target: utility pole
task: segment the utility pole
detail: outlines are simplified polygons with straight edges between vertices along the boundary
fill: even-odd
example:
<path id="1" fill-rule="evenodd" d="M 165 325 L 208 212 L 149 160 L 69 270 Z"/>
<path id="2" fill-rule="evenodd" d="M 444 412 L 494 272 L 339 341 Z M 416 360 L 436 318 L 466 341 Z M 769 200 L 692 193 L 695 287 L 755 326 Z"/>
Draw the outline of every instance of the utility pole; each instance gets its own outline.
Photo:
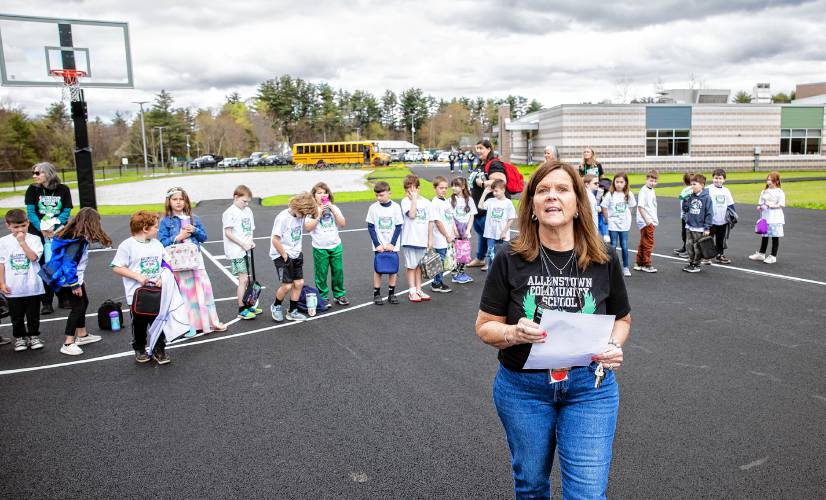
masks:
<path id="1" fill-rule="evenodd" d="M 161 165 L 160 165 L 163 170 L 164 166 L 164 159 L 163 136 L 163 129 L 168 127 L 164 126 L 156 126 L 158 127 L 153 127 L 159 130 L 160 152 L 160 161 Z"/>
<path id="2" fill-rule="evenodd" d="M 186 136 L 187 160 L 187 161 L 191 161 L 190 150 L 191 149 L 189 137 L 190 138 L 189 134 L 188 133 Z"/>
<path id="3" fill-rule="evenodd" d="M 415 117 L 411 116 L 411 143 L 415 145 L 415 127 L 414 118 Z"/>
<path id="4" fill-rule="evenodd" d="M 142 134 L 143 150 L 144 164 L 145 170 L 148 170 L 148 164 L 147 145 L 145 132 L 144 111 L 143 104 L 145 104 L 149 101 L 137 101 L 132 103 L 139 104 L 140 108 L 141 128 Z"/>

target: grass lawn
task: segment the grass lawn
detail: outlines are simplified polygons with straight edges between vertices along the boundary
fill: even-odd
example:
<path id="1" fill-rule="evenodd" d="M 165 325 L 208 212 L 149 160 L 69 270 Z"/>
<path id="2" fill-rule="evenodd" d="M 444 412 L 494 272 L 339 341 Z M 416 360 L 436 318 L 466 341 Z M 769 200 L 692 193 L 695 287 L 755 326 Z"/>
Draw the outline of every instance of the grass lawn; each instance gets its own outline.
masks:
<path id="1" fill-rule="evenodd" d="M 787 206 L 792 207 L 826 210 L 826 181 L 815 181 L 807 182 L 800 182 L 786 183 L 781 186 L 785 193 Z M 756 206 L 760 193 L 765 185 L 762 184 L 742 184 L 728 186 L 731 191 L 737 207 L 745 207 Z M 675 187 L 671 188 L 656 188 L 657 196 L 677 197 L 682 188 Z M 737 211 L 742 211 L 742 208 Z"/>

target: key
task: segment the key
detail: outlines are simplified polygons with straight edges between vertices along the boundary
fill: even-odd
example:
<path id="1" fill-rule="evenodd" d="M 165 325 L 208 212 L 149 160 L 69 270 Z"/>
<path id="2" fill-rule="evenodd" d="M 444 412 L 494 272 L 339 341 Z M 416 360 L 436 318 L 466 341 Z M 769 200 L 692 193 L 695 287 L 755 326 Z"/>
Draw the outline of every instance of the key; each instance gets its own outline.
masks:
<path id="1" fill-rule="evenodd" d="M 602 363 L 599 363 L 597 369 L 596 367 L 595 376 L 595 389 L 599 389 L 603 380 L 605 376 L 605 372 Z"/>

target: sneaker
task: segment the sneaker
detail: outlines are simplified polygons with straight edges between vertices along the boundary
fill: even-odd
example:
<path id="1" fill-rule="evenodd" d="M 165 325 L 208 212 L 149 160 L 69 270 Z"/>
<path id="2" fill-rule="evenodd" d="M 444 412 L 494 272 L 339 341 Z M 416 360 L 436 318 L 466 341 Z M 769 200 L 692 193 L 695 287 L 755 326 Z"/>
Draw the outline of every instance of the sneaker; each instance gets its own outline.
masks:
<path id="1" fill-rule="evenodd" d="M 421 302 L 422 300 L 418 293 L 416 291 L 412 291 L 408 293 L 408 298 L 410 302 Z"/>
<path id="2" fill-rule="evenodd" d="M 389 294 L 388 297 L 388 303 L 395 305 L 399 304 L 399 300 L 396 294 Z"/>
<path id="3" fill-rule="evenodd" d="M 192 338 L 196 336 L 197 335 L 197 331 L 194 327 L 190 327 L 190 329 L 185 335 L 184 333 L 184 338 Z"/>
<path id="4" fill-rule="evenodd" d="M 461 282 L 464 283 L 470 283 L 474 281 L 474 278 L 473 278 L 469 275 L 465 273 L 461 273 L 463 281 Z"/>
<path id="5" fill-rule="evenodd" d="M 373 301 L 374 305 L 378 305 L 379 306 L 383 305 L 384 303 L 380 295 L 374 295 Z"/>
<path id="6" fill-rule="evenodd" d="M 27 350 L 28 348 L 28 339 L 25 337 L 15 338 L 14 349 L 14 351 L 18 352 Z"/>
<path id="7" fill-rule="evenodd" d="M 97 342 L 103 339 L 101 336 L 90 334 L 85 335 L 87 336 L 80 336 L 76 337 L 75 344 L 79 346 L 83 345 Z"/>
<path id="8" fill-rule="evenodd" d="M 249 309 L 244 309 L 238 313 L 238 318 L 242 319 L 243 320 L 250 320 L 255 319 L 256 315 L 254 312 Z"/>
<path id="9" fill-rule="evenodd" d="M 171 360 L 164 350 L 159 349 L 153 354 L 152 359 L 154 359 L 158 365 L 162 365 L 169 364 Z"/>
<path id="10" fill-rule="evenodd" d="M 650 266 L 643 266 L 641 270 L 644 272 L 649 273 L 654 273 L 658 272 L 658 270 L 652 266 L 648 265 Z"/>
<path id="11" fill-rule="evenodd" d="M 438 283 L 440 284 L 433 283 L 430 287 L 433 292 L 440 293 L 448 293 L 452 291 L 452 290 L 449 286 L 444 283 Z"/>
<path id="12" fill-rule="evenodd" d="M 765 253 L 757 252 L 747 257 L 751 260 L 756 261 L 765 261 L 766 257 Z"/>
<path id="13" fill-rule="evenodd" d="M 255 306 L 253 306 L 248 308 L 248 311 L 252 312 L 255 316 L 259 315 L 263 313 L 263 309 L 259 307 Z"/>
<path id="14" fill-rule="evenodd" d="M 683 268 L 684 271 L 691 273 L 698 273 L 702 271 L 702 269 L 700 265 L 691 264 Z"/>
<path id="15" fill-rule="evenodd" d="M 5 345 L 11 343 L 11 339 L 1 336 L 0 337 L 0 345 Z"/>
<path id="16" fill-rule="evenodd" d="M 282 322 L 284 319 L 283 309 L 281 305 L 277 305 L 273 304 L 271 307 L 271 315 L 273 320 L 277 322 Z"/>
<path id="17" fill-rule="evenodd" d="M 687 252 L 687 251 L 685 247 L 680 247 L 682 248 L 674 249 L 673 252 L 676 255 L 680 255 Z"/>
<path id="18" fill-rule="evenodd" d="M 429 301 L 431 300 L 431 296 L 430 296 L 424 292 L 420 289 L 418 289 L 417 292 L 419 296 L 422 301 Z"/>
<path id="19" fill-rule="evenodd" d="M 43 348 L 44 344 L 41 339 L 37 336 L 30 336 L 32 337 L 28 337 L 28 342 L 29 348 L 33 350 L 37 350 Z"/>
<path id="20" fill-rule="evenodd" d="M 639 264 L 635 264 L 633 267 L 634 270 L 637 271 L 643 271 L 645 267 Z"/>
<path id="21" fill-rule="evenodd" d="M 60 353 L 68 355 L 75 356 L 83 354 L 83 350 L 79 347 L 78 347 L 77 343 L 74 343 L 67 345 L 64 344 L 60 349 Z"/>
<path id="22" fill-rule="evenodd" d="M 139 351 L 135 351 L 135 362 L 143 364 L 148 362 L 152 359 L 145 352 Z"/>
<path id="23" fill-rule="evenodd" d="M 41 309 L 40 314 L 43 315 L 48 315 L 53 313 L 54 311 L 53 307 L 51 304 L 47 304 L 43 303 Z"/>
<path id="24" fill-rule="evenodd" d="M 771 264 L 776 263 L 777 260 L 775 256 L 770 255 L 766 257 L 763 262 L 767 264 Z"/>
<path id="25" fill-rule="evenodd" d="M 689 257 L 688 252 L 683 252 L 676 255 L 681 258 L 686 259 Z"/>
<path id="26" fill-rule="evenodd" d="M 711 260 L 709 259 L 701 259 L 701 265 L 711 265 Z"/>
<path id="27" fill-rule="evenodd" d="M 722 264 L 724 265 L 731 264 L 732 261 L 727 257 L 724 255 L 720 255 L 722 256 L 718 256 L 717 261 L 718 264 Z"/>
<path id="28" fill-rule="evenodd" d="M 297 309 L 290 311 L 286 314 L 286 319 L 290 321 L 304 321 L 308 320 L 308 317 L 302 313 Z"/>
<path id="29" fill-rule="evenodd" d="M 334 298 L 334 302 L 339 305 L 344 306 L 350 306 L 350 302 L 345 295 L 340 297 L 338 297 Z"/>
<path id="30" fill-rule="evenodd" d="M 623 276 L 628 277 L 632 276 L 630 271 L 629 268 L 625 267 L 623 269 Z"/>

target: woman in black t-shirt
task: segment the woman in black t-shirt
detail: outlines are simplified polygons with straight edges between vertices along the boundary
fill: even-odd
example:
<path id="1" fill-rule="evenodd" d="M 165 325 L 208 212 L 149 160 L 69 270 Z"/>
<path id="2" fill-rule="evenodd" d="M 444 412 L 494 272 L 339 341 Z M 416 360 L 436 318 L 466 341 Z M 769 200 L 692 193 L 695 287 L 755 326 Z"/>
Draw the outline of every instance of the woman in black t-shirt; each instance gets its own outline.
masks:
<path id="1" fill-rule="evenodd" d="M 560 457 L 563 496 L 568 497 L 605 498 L 619 399 L 618 387 L 613 371 L 623 363 L 622 347 L 630 332 L 630 309 L 620 264 L 615 253 L 607 249 L 593 222 L 589 200 L 575 167 L 553 160 L 543 164 L 531 177 L 519 206 L 519 235 L 509 246 L 500 249 L 488 273 L 476 323 L 476 332 L 483 342 L 498 349 L 499 369 L 493 385 L 494 401 L 505 431 L 511 453 L 516 497 L 549 497 L 551 468 L 555 449 Z M 615 316 L 610 342 L 603 353 L 593 357 L 590 365 L 538 370 L 523 369 L 534 343 L 542 343 L 554 331 L 544 332 L 534 320 L 541 312 L 550 310 Z M 595 378 L 600 364 L 606 370 L 600 386 Z"/>
<path id="2" fill-rule="evenodd" d="M 495 179 L 500 179 L 507 182 L 506 171 L 504 166 L 495 155 L 493 147 L 489 140 L 483 139 L 476 144 L 477 154 L 479 158 L 478 167 L 470 174 L 468 179 L 471 189 L 471 195 L 476 206 L 480 206 L 479 202 L 486 186 L 490 186 Z M 485 259 L 487 255 L 487 239 L 483 237 L 486 218 L 486 210 L 479 210 L 477 215 L 474 219 L 473 228 L 477 235 L 478 244 L 475 258 L 465 267 L 482 267 L 482 270 L 488 270 L 485 266 Z M 506 196 L 510 197 L 507 191 Z"/>
<path id="3" fill-rule="evenodd" d="M 580 177 L 584 177 L 589 174 L 596 176 L 598 179 L 602 179 L 604 175 L 604 171 L 602 165 L 597 161 L 595 153 L 591 147 L 586 147 L 583 151 L 583 157 L 579 169 L 579 173 Z"/>
<path id="4" fill-rule="evenodd" d="M 29 222 L 29 232 L 39 237 L 44 245 L 44 251 L 40 261 L 42 266 L 46 261 L 46 246 L 50 245 L 56 231 L 67 223 L 73 206 L 69 188 L 60 182 L 57 171 L 53 164 L 46 162 L 35 164 L 32 168 L 33 182 L 27 189 L 24 199 L 26 205 Z M 54 293 L 47 284 L 46 291 L 42 298 L 41 314 L 45 315 L 53 313 L 53 299 Z"/>

